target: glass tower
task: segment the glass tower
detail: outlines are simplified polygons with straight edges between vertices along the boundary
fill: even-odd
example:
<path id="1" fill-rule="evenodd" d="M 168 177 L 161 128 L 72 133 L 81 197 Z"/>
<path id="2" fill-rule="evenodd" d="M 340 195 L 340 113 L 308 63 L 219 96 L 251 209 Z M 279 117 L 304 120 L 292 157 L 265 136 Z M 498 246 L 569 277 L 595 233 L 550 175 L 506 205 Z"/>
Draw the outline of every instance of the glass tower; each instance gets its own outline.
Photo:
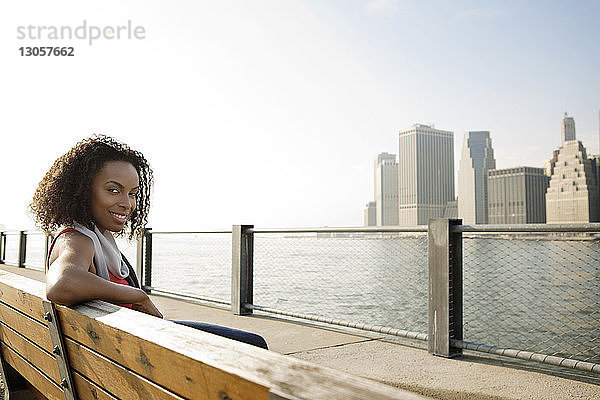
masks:
<path id="1" fill-rule="evenodd" d="M 453 132 L 434 129 L 429 125 L 416 124 L 409 129 L 399 133 L 398 183 L 399 225 L 407 226 L 428 224 L 430 218 L 442 218 L 448 203 L 455 200 L 454 171 Z"/>
<path id="2" fill-rule="evenodd" d="M 458 172 L 458 216 L 462 219 L 464 224 L 484 224 L 488 223 L 487 192 L 487 171 L 496 168 L 490 133 L 487 131 L 472 131 L 465 134 L 463 144 Z"/>

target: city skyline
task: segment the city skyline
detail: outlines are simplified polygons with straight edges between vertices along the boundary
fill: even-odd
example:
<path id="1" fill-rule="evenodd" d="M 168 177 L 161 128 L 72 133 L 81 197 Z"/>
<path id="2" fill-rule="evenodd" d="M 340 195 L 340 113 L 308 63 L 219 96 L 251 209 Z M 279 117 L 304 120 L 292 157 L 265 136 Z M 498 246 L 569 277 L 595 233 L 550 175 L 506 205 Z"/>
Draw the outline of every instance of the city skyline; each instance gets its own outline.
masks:
<path id="1" fill-rule="evenodd" d="M 414 124 L 411 128 L 399 131 L 399 156 L 383 152 L 376 157 L 374 166 L 375 178 L 374 201 L 368 201 L 363 212 L 364 226 L 376 226 L 403 225 L 426 225 L 430 218 L 460 218 L 464 224 L 564 223 L 581 222 L 598 222 L 600 218 L 600 154 L 587 154 L 584 144 L 577 139 L 575 120 L 565 112 L 561 122 L 560 136 L 562 144 L 541 167 L 523 165 L 497 169 L 490 131 L 470 131 L 465 133 L 456 180 L 444 175 L 451 164 L 452 144 L 443 142 L 443 137 L 452 138 L 454 132 L 438 130 L 423 124 Z M 393 207 L 393 203 L 385 198 L 398 200 L 398 212 Z M 457 193 L 456 199 L 450 193 Z"/>
<path id="2" fill-rule="evenodd" d="M 598 110 L 600 106 L 600 54 L 596 52 L 600 6 L 597 2 L 489 2 L 459 1 L 451 3 L 382 0 L 341 2 L 293 1 L 170 2 L 146 1 L 87 3 L 72 1 L 28 1 L 0 4 L 0 50 L 5 56 L 0 66 L 2 154 L 4 194 L 0 202 L 0 223 L 19 229 L 33 226 L 25 210 L 38 182 L 54 160 L 79 140 L 97 132 L 112 135 L 144 153 L 154 169 L 156 180 L 149 226 L 163 230 L 222 229 L 241 222 L 261 226 L 361 226 L 363 209 L 374 192 L 373 156 L 382 152 L 397 153 L 397 133 L 417 122 L 454 132 L 454 171 L 458 168 L 463 133 L 482 129 L 492 132 L 497 169 L 523 165 L 542 167 L 560 145 L 557 117 L 566 111 L 577 120 L 578 137 L 592 155 L 598 153 Z M 75 46 L 75 57 L 21 57 L 18 48 L 42 43 L 18 38 L 18 26 L 78 26 L 85 20 L 89 26 L 120 26 L 131 22 L 145 31 L 143 40 L 99 40 L 93 43 L 61 41 L 49 43 Z"/>

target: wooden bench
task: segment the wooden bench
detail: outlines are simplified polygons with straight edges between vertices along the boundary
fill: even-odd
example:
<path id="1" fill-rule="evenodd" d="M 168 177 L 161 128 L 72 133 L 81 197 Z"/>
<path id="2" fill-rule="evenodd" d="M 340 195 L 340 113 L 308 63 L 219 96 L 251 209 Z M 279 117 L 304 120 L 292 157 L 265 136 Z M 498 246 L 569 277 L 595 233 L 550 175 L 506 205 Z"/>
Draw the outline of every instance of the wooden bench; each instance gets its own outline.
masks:
<path id="1" fill-rule="evenodd" d="M 10 376 L 6 378 L 9 390 L 15 381 L 11 374 L 15 371 L 25 379 L 29 391 L 42 399 L 183 399 L 240 400 L 275 399 L 421 399 L 420 396 L 378 383 L 193 329 L 100 301 L 92 301 L 72 308 L 48 303 L 45 297 L 45 285 L 41 282 L 0 270 L 0 345 L 4 369 Z M 52 332 L 58 332 L 58 341 L 52 339 Z"/>

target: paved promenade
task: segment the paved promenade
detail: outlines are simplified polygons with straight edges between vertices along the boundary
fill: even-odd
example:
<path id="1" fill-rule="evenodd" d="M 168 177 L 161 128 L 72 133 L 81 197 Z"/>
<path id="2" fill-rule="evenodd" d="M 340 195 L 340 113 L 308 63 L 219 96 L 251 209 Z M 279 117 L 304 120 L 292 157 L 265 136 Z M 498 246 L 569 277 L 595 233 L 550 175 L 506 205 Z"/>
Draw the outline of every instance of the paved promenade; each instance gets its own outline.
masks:
<path id="1" fill-rule="evenodd" d="M 322 365 L 372 379 L 438 399 L 600 399 L 600 376 L 595 377 L 568 370 L 555 371 L 549 367 L 527 365 L 518 361 L 508 360 L 503 361 L 483 355 L 471 353 L 456 359 L 445 359 L 428 354 L 424 343 L 401 340 L 290 321 L 264 315 L 236 316 L 224 309 L 200 305 L 161 296 L 150 296 L 167 319 L 198 320 L 251 331 L 262 335 L 268 342 L 271 350 Z M 1 269 L 43 281 L 44 277 L 42 272 L 0 265 Z"/>

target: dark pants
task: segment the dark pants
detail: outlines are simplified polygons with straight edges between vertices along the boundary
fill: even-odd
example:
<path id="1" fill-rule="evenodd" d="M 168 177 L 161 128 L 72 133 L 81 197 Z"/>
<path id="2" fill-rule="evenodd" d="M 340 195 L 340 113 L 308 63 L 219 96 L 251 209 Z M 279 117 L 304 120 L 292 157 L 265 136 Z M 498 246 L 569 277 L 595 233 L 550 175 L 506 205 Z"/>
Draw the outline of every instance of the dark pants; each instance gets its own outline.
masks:
<path id="1" fill-rule="evenodd" d="M 249 344 L 266 349 L 269 349 L 264 338 L 257 334 L 235 329 L 212 324 L 193 321 L 174 321 L 175 323 L 187 326 L 220 336 L 224 337 Z"/>

